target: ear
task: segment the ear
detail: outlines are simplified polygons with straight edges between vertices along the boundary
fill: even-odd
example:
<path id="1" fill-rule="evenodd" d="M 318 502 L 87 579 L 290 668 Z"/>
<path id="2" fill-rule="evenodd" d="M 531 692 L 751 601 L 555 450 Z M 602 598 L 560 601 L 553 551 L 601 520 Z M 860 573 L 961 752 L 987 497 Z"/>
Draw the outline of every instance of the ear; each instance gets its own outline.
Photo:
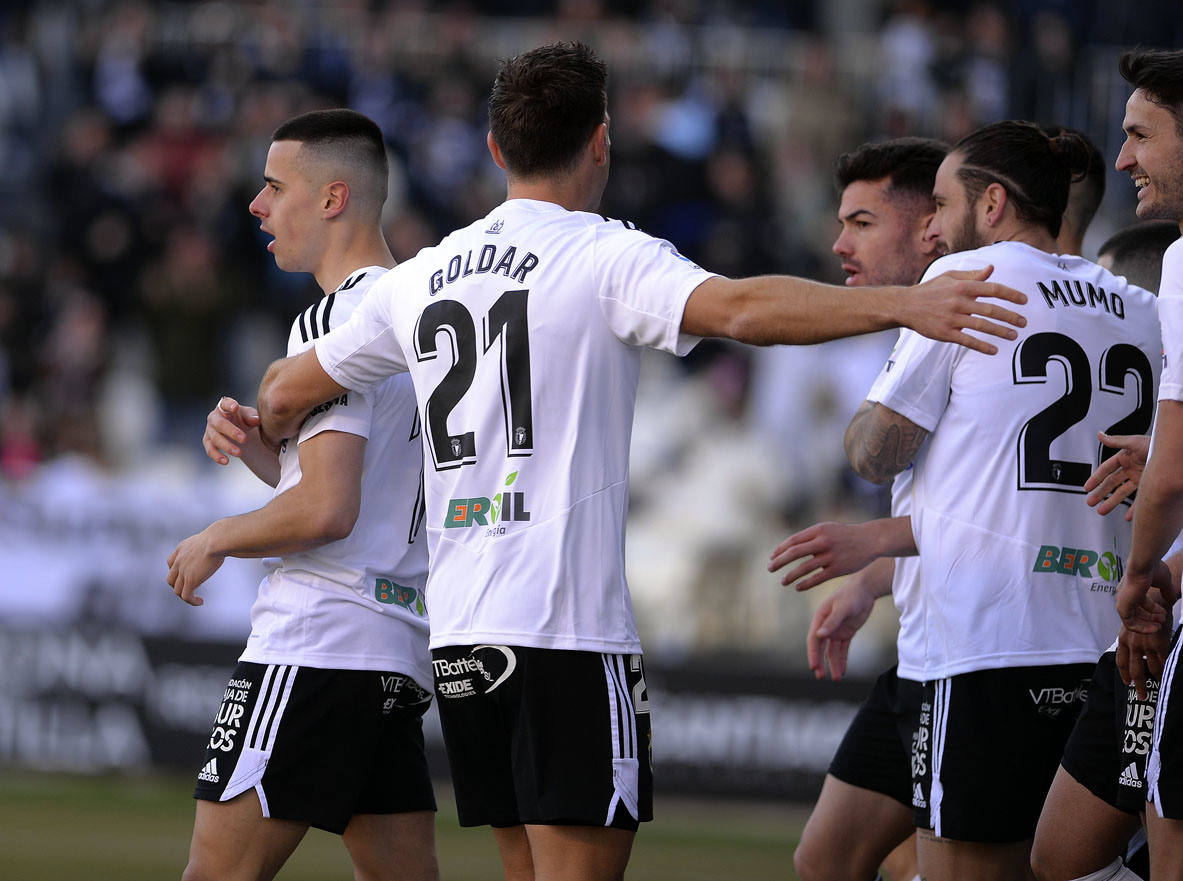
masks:
<path id="1" fill-rule="evenodd" d="M 980 199 L 979 203 L 987 227 L 997 226 L 1002 220 L 1007 203 L 1007 190 L 1000 184 L 996 182 L 987 186 Z"/>
<path id="2" fill-rule="evenodd" d="M 491 131 L 487 135 L 487 145 L 494 162 L 497 166 L 503 170 L 507 170 L 506 164 L 502 156 L 500 148 L 494 140 Z"/>
<path id="3" fill-rule="evenodd" d="M 323 192 L 322 210 L 326 219 L 335 217 L 342 213 L 348 203 L 350 193 L 348 184 L 340 180 L 329 183 L 325 186 Z"/>
<path id="4" fill-rule="evenodd" d="M 605 165 L 608 161 L 610 145 L 610 139 L 608 133 L 608 125 L 606 122 L 600 124 L 595 130 L 590 141 L 590 145 L 594 164 L 598 167 Z"/>
<path id="5" fill-rule="evenodd" d="M 920 253 L 927 257 L 933 257 L 940 256 L 937 231 L 933 221 L 935 217 L 935 210 L 921 216 L 918 220 L 918 233 Z"/>

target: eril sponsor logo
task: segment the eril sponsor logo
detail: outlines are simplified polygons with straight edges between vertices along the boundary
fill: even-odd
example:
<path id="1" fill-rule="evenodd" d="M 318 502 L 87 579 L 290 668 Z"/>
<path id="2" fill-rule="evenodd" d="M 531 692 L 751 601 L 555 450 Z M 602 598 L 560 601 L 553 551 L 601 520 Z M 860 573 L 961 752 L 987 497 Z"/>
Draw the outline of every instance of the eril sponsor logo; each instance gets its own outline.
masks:
<path id="1" fill-rule="evenodd" d="M 524 492 L 512 492 L 504 490 L 490 497 L 453 498 L 449 502 L 444 524 L 444 528 L 466 528 L 476 525 L 487 527 L 487 534 L 504 534 L 506 522 L 529 522 L 532 516 L 526 506 L 526 496 Z M 507 488 L 513 485 L 519 473 L 515 471 L 508 475 L 505 482 Z"/>
<path id="2" fill-rule="evenodd" d="M 417 589 L 401 585 L 385 578 L 378 578 L 375 582 L 374 596 L 379 603 L 396 605 L 406 608 L 421 617 L 426 617 L 426 611 L 422 595 Z"/>
<path id="3" fill-rule="evenodd" d="M 1109 551 L 1101 553 L 1087 549 L 1042 545 L 1039 550 L 1032 571 L 1039 573 L 1054 573 L 1075 575 L 1086 578 L 1098 577 L 1111 582 L 1120 582 L 1124 568 L 1121 558 Z M 1095 567 L 1097 576 L 1092 573 Z"/>

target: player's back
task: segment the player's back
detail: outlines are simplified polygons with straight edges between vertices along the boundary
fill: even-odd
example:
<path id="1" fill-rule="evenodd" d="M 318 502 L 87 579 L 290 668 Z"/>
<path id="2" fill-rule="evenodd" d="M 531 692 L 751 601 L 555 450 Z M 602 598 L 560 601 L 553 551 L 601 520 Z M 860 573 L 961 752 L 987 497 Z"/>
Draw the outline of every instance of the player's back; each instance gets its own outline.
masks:
<path id="1" fill-rule="evenodd" d="M 1082 258 L 1049 254 L 1021 243 L 1007 242 L 937 260 L 928 274 L 992 264 L 992 280 L 1025 291 L 1030 301 L 1020 310 L 1029 321 L 1015 342 L 1000 341 L 998 355 L 988 356 L 959 347 L 907 339 L 894 356 L 916 377 L 913 400 L 885 404 L 933 432 L 916 460 L 912 520 L 921 554 L 925 657 L 924 678 L 947 676 L 974 669 L 1093 661 L 1118 627 L 1113 598 L 1131 533 L 1120 511 L 1103 519 L 1085 504 L 1083 484 L 1104 455 L 1096 432 L 1147 433 L 1153 416 L 1161 349 L 1154 297 Z M 935 426 L 924 422 L 939 413 Z"/>
<path id="2" fill-rule="evenodd" d="M 433 646 L 487 642 L 620 653 L 640 651 L 624 574 L 624 524 L 628 500 L 628 453 L 641 350 L 646 345 L 683 354 L 697 341 L 679 333 L 685 299 L 709 274 L 680 257 L 672 247 L 621 222 L 543 202 L 521 199 L 508 201 L 478 223 L 457 231 L 394 270 L 380 286 L 389 303 L 389 321 L 414 380 L 423 422 L 432 570 L 429 589 Z"/>

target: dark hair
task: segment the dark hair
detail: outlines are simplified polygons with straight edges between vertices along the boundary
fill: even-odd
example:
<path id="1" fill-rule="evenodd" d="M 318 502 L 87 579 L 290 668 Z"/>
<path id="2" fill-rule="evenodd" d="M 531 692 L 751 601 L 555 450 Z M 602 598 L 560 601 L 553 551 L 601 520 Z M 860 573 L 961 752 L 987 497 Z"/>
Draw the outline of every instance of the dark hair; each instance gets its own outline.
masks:
<path id="1" fill-rule="evenodd" d="M 1097 251 L 1099 257 L 1109 253 L 1112 257 L 1112 273 L 1126 277 L 1131 283 L 1156 293 L 1161 281 L 1162 258 L 1165 251 L 1180 235 L 1179 223 L 1169 220 L 1159 220 L 1135 224 L 1119 231 L 1106 240 Z"/>
<path id="2" fill-rule="evenodd" d="M 1054 238 L 1059 233 L 1072 179 L 1081 179 L 1089 167 L 1089 149 L 1080 135 L 1069 131 L 1050 137 L 1032 122 L 1010 120 L 984 126 L 964 137 L 954 146 L 953 152 L 963 155 L 963 163 L 958 170 L 958 177 L 964 185 L 971 204 L 975 202 L 990 184 L 997 183 L 1003 186 L 1020 219 L 1045 227 Z"/>
<path id="3" fill-rule="evenodd" d="M 1066 212 L 1070 217 L 1075 228 L 1082 234 L 1096 215 L 1105 193 L 1107 167 L 1105 159 L 1098 148 L 1083 132 L 1062 126 L 1054 125 L 1040 126 L 1046 135 L 1053 138 L 1066 133 L 1076 136 L 1083 143 L 1088 159 L 1087 168 L 1080 174 L 1072 178 Z"/>
<path id="4" fill-rule="evenodd" d="M 1125 80 L 1138 89 L 1142 89 L 1150 100 L 1166 108 L 1175 117 L 1177 126 L 1183 134 L 1183 50 L 1130 50 L 1121 56 L 1118 63 L 1119 72 Z"/>
<path id="5" fill-rule="evenodd" d="M 840 191 L 855 181 L 873 181 L 890 177 L 891 189 L 931 199 L 936 172 L 949 150 L 947 143 L 928 138 L 906 137 L 879 142 L 864 143 L 852 151 L 840 155 L 835 164 L 835 182 Z"/>
<path id="6" fill-rule="evenodd" d="M 531 177 L 562 171 L 571 167 L 597 127 L 605 121 L 607 105 L 607 71 L 605 65 L 587 45 L 577 42 L 560 42 L 535 49 L 504 61 L 497 74 L 489 101 L 490 132 L 509 170 L 518 176 Z"/>
<path id="7" fill-rule="evenodd" d="M 368 117 L 355 111 L 341 108 L 311 111 L 289 119 L 278 127 L 272 135 L 272 141 L 297 141 L 323 152 L 331 151 L 354 161 L 386 182 L 388 169 L 384 138 L 378 125 Z"/>

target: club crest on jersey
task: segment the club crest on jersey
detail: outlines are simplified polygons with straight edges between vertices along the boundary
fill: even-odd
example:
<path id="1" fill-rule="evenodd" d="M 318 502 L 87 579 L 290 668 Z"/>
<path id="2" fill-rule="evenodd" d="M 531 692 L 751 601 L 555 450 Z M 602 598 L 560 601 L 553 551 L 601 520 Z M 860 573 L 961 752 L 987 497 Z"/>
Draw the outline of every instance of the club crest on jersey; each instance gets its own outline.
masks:
<path id="1" fill-rule="evenodd" d="M 421 593 L 414 588 L 401 585 L 385 578 L 378 578 L 375 582 L 374 598 L 380 603 L 397 605 L 407 609 L 422 617 L 427 616 Z"/>
<path id="2" fill-rule="evenodd" d="M 526 506 L 526 494 L 520 491 L 510 492 L 504 490 L 490 497 L 453 498 L 449 502 L 444 524 L 445 528 L 466 528 L 477 525 L 486 527 L 486 536 L 505 534 L 507 522 L 529 522 L 532 516 Z M 509 474 L 505 481 L 505 487 L 513 486 L 518 476 L 516 471 Z M 524 429 L 516 429 L 524 434 Z"/>
<path id="3" fill-rule="evenodd" d="M 496 219 L 485 232 L 488 234 L 499 234 L 504 227 L 504 219 Z"/>

